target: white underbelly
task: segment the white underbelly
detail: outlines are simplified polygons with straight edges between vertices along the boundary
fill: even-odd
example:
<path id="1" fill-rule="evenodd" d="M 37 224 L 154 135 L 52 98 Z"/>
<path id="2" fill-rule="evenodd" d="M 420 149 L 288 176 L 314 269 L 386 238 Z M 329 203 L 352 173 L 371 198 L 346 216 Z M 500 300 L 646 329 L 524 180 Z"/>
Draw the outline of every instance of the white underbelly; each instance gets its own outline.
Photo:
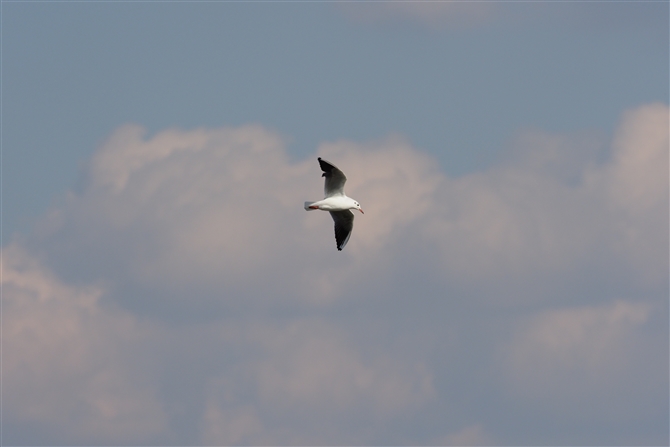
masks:
<path id="1" fill-rule="evenodd" d="M 351 208 L 351 203 L 346 197 L 342 196 L 335 197 L 329 197 L 320 201 L 314 203 L 313 205 L 318 206 L 320 210 L 331 211 L 339 211 L 346 210 Z"/>

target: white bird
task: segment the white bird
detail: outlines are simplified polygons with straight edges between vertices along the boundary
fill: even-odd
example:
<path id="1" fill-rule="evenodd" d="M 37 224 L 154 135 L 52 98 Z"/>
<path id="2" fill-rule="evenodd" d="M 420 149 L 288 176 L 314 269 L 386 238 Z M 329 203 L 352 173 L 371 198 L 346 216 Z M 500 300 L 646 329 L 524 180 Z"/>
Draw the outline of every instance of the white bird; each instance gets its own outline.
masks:
<path id="1" fill-rule="evenodd" d="M 337 249 L 341 251 L 347 243 L 350 237 L 353 227 L 354 216 L 350 209 L 356 209 L 364 214 L 358 202 L 353 199 L 346 196 L 344 192 L 344 185 L 346 181 L 346 177 L 342 171 L 329 162 L 319 157 L 318 160 L 325 179 L 324 191 L 325 195 L 325 199 L 315 202 L 305 202 L 304 207 L 307 211 L 319 209 L 320 210 L 329 211 L 334 221 L 335 234 Z"/>

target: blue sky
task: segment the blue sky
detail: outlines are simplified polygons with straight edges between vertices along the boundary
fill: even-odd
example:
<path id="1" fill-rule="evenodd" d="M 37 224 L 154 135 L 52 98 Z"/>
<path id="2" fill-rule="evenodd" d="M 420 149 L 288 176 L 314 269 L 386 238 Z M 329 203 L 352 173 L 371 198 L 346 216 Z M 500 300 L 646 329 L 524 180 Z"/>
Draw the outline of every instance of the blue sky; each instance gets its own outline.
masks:
<path id="1" fill-rule="evenodd" d="M 587 3 L 436 3 L 2 2 L 3 442 L 10 444 L 88 444 L 637 445 L 668 443 L 668 6 L 667 2 Z M 348 174 L 347 192 L 364 206 L 347 248 L 336 252 L 329 215 L 301 211 L 303 201 L 320 199 L 322 187 L 316 156 L 325 156 Z"/>
<path id="2" fill-rule="evenodd" d="M 189 128 L 260 123 L 290 137 L 289 153 L 299 158 L 311 155 L 318 142 L 347 138 L 365 141 L 399 132 L 416 146 L 434 155 L 447 173 L 458 175 L 490 165 L 509 140 L 525 128 L 539 128 L 549 132 L 612 131 L 621 111 L 648 102 L 668 100 L 667 25 L 662 4 L 599 4 L 497 5 L 487 22 L 453 30 L 450 22 L 431 26 L 400 18 L 366 22 L 350 18 L 345 7 L 330 3 L 88 3 L 4 3 L 3 42 L 4 161 L 14 169 L 5 171 L 5 187 L 13 193 L 4 197 L 4 239 L 41 213 L 61 190 L 72 186 L 79 166 L 114 129 L 127 122 L 138 123 L 152 132 L 169 127 Z"/>

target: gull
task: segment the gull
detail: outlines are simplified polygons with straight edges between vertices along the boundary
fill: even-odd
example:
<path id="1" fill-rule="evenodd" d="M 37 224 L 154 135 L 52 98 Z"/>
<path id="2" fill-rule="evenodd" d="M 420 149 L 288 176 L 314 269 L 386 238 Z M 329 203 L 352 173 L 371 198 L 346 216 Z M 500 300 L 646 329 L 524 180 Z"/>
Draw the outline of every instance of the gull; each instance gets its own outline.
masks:
<path id="1" fill-rule="evenodd" d="M 343 172 L 331 163 L 319 157 L 318 161 L 323 172 L 322 176 L 326 178 L 324 187 L 325 199 L 315 202 L 305 202 L 304 207 L 306 211 L 317 210 L 329 211 L 334 221 L 335 236 L 337 249 L 341 251 L 347 243 L 350 237 L 353 227 L 354 216 L 350 209 L 356 209 L 364 214 L 358 202 L 351 198 L 346 196 L 344 192 L 344 185 L 346 181 L 346 177 Z"/>

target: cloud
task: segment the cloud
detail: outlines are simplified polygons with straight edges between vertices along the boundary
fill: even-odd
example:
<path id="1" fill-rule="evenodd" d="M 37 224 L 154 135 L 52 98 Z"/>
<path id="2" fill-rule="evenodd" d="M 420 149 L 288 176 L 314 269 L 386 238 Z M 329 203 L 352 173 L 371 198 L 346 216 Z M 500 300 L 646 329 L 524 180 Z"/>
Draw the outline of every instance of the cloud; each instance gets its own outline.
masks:
<path id="1" fill-rule="evenodd" d="M 655 104 L 633 111 L 626 112 L 613 141 L 613 161 L 602 171 L 588 172 L 587 177 L 588 186 L 596 193 L 604 193 L 607 198 L 607 204 L 616 221 L 613 227 L 618 240 L 615 249 L 629 259 L 631 268 L 646 281 L 654 282 L 665 281 L 668 273 L 668 253 L 667 249 L 668 233 L 668 150 L 669 145 L 668 128 L 668 110 L 665 105 Z"/>
<path id="2" fill-rule="evenodd" d="M 635 345 L 631 338 L 639 328 L 647 322 L 652 308 L 647 303 L 636 303 L 620 300 L 614 303 L 597 307 L 582 307 L 547 311 L 533 317 L 517 330 L 506 350 L 506 359 L 509 378 L 520 391 L 532 399 L 550 398 L 555 402 L 554 386 L 571 391 L 559 397 L 573 394 L 573 398 L 598 391 L 601 386 L 611 392 L 613 375 L 621 373 L 625 362 L 631 359 L 630 351 Z M 562 386 L 561 382 L 570 383 L 570 387 Z"/>
<path id="3" fill-rule="evenodd" d="M 439 254 L 448 281 L 491 290 L 491 280 L 499 292 L 509 296 L 510 303 L 537 298 L 545 293 L 538 289 L 549 284 L 559 293 L 567 292 L 560 283 L 567 277 L 579 278 L 583 272 L 601 277 L 604 285 L 620 274 L 639 286 L 663 287 L 667 277 L 668 213 L 668 108 L 656 103 L 626 113 L 612 142 L 611 158 L 604 162 L 586 157 L 577 170 L 568 154 L 593 147 L 588 138 L 582 142 L 535 132 L 522 138 L 524 147 L 511 160 L 487 171 L 445 181 L 445 186 L 438 191 L 435 201 L 445 205 L 432 207 L 433 213 L 426 218 L 421 231 L 440 247 Z"/>
<path id="4" fill-rule="evenodd" d="M 325 213 L 296 213 L 301 201 L 321 198 L 322 184 L 314 159 L 290 164 L 281 137 L 260 127 L 179 132 L 170 129 L 144 141 L 141 129 L 133 126 L 119 129 L 93 158 L 88 172 L 89 180 L 81 193 L 72 194 L 43 223 L 35 248 L 44 252 L 61 274 L 81 281 L 106 279 L 150 288 L 161 287 L 160 303 L 178 305 L 183 300 L 169 291 L 196 287 L 201 293 L 188 305 L 205 308 L 235 299 L 266 305 L 277 293 L 295 305 L 322 305 L 346 298 L 348 289 L 337 290 L 330 277 L 346 284 L 391 274 L 417 251 L 434 258 L 434 274 L 459 287 L 476 288 L 486 292 L 502 286 L 511 303 L 528 299 L 528 280 L 564 281 L 565 277 L 585 271 L 615 280 L 618 275 L 633 275 L 633 280 L 657 287 L 667 273 L 667 212 L 667 107 L 654 104 L 626 114 L 612 144 L 611 158 L 603 163 L 578 153 L 591 150 L 592 142 L 535 132 L 520 139 L 526 147 L 508 162 L 480 173 L 450 179 L 439 172 L 435 162 L 398 136 L 366 144 L 344 141 L 322 144 L 319 154 L 340 164 L 350 178 L 346 190 L 362 204 L 367 214 L 357 217 L 349 249 L 336 259 L 327 249 L 333 244 L 332 223 Z M 263 293 L 244 294 L 251 284 Z M 218 299 L 222 290 L 230 292 L 227 301 Z"/>
<path id="5" fill-rule="evenodd" d="M 649 428 L 656 426 L 660 428 L 664 423 L 650 415 L 667 412 L 667 381 L 668 365 L 667 342 L 649 330 L 664 320 L 667 325 L 667 307 L 663 306 L 663 316 L 651 324 L 652 314 L 659 311 L 647 303 L 619 300 L 610 304 L 598 306 L 585 306 L 545 311 L 521 321 L 508 343 L 502 346 L 500 352 L 505 394 L 519 405 L 551 418 L 553 427 L 577 426 L 580 421 L 589 420 L 593 426 L 611 426 L 610 438 L 601 438 L 602 443 L 643 444 L 657 444 L 667 441 L 667 435 Z M 635 424 L 632 420 L 636 414 L 650 414 L 644 425 Z M 570 443 L 569 437 L 557 433 L 556 443 Z"/>
<path id="6" fill-rule="evenodd" d="M 265 341 L 271 341 L 269 349 L 272 354 L 259 368 L 260 393 L 270 400 L 276 400 L 286 406 L 299 406 L 306 404 L 310 407 L 325 406 L 329 411 L 347 413 L 351 412 L 351 408 L 360 408 L 370 404 L 369 413 L 380 416 L 397 413 L 398 410 L 423 403 L 433 392 L 430 376 L 421 365 L 396 365 L 391 357 L 378 356 L 365 358 L 355 349 L 356 339 L 350 339 L 337 328 L 317 321 L 304 324 L 294 323 L 281 333 L 265 337 Z"/>
<path id="7" fill-rule="evenodd" d="M 553 415 L 567 434 L 584 421 L 599 421 L 602 430 L 628 420 L 631 444 L 640 438 L 639 413 L 654 421 L 668 414 L 653 398 L 667 381 L 667 362 L 649 360 L 667 352 L 667 323 L 655 317 L 667 304 L 668 240 L 668 107 L 655 103 L 625 112 L 610 143 L 584 135 L 551 135 L 538 130 L 521 132 L 507 158 L 492 168 L 454 178 L 442 174 L 435 160 L 398 135 L 364 143 L 341 140 L 322 144 L 308 160 L 290 160 L 283 137 L 258 125 L 216 129 L 166 130 L 151 136 L 134 124 L 118 129 L 96 152 L 85 169 L 81 186 L 63 197 L 38 224 L 35 232 L 21 237 L 3 252 L 4 324 L 6 363 L 7 413 L 20 427 L 38 427 L 45 438 L 70 443 L 342 444 L 443 443 L 531 442 L 510 432 L 558 399 Z M 335 249 L 331 218 L 325 213 L 305 213 L 301 203 L 323 196 L 317 154 L 335 163 L 348 174 L 347 193 L 361 203 L 367 214 L 356 216 L 353 236 L 343 253 Z M 594 433 L 562 442 L 596 442 L 605 438 Z M 607 406 L 627 399 L 635 404 L 612 412 Z M 585 396 L 595 397 L 590 405 L 582 405 Z M 506 411 L 511 399 L 517 412 Z M 12 436 L 21 444 L 22 430 Z"/>
<path id="8" fill-rule="evenodd" d="M 163 288 L 161 304 L 182 298 L 169 295 L 171 290 L 196 287 L 202 292 L 189 305 L 220 303 L 219 294 L 226 289 L 245 303 L 260 299 L 266 305 L 278 291 L 293 304 L 329 302 L 333 297 L 332 273 L 335 268 L 343 279 L 357 274 L 358 263 L 368 263 L 377 256 L 399 227 L 405 227 L 428 209 L 429 197 L 439 181 L 439 175 L 428 157 L 418 154 L 406 141 L 395 137 L 367 146 L 346 142 L 324 145 L 319 154 L 337 161 L 351 178 L 346 190 L 367 208 L 367 215 L 357 217 L 351 242 L 338 260 L 328 250 L 334 246 L 332 222 L 327 214 L 302 213 L 301 202 L 322 197 L 322 179 L 314 159 L 290 165 L 280 137 L 260 127 L 182 132 L 166 131 L 144 141 L 141 128 L 130 126 L 119 129 L 95 155 L 88 170 L 88 180 L 81 193 L 68 195 L 63 206 L 55 210 L 43 223 L 35 248 L 66 261 L 54 264 L 62 274 L 82 280 L 112 279 L 117 282 Z M 253 283 L 265 291 L 249 295 L 238 292 Z M 357 259 L 347 267 L 342 259 Z M 408 206 L 396 207 L 398 201 Z"/>
<path id="9" fill-rule="evenodd" d="M 238 377 L 229 373 L 212 379 L 208 387 L 208 400 L 203 427 L 203 444 L 258 444 L 277 443 L 291 445 L 344 443 L 373 443 L 375 439 L 348 427 L 364 425 L 379 431 L 395 418 L 407 417 L 435 397 L 431 375 L 424 364 L 402 361 L 382 347 L 377 345 L 377 352 L 363 355 L 356 339 L 347 334 L 342 328 L 326 320 L 309 319 L 294 321 L 286 326 L 258 327 L 248 333 L 260 347 L 264 355 L 237 371 Z"/>
<path id="10" fill-rule="evenodd" d="M 435 397 L 431 374 L 426 366 L 377 345 L 374 353 L 362 354 L 360 342 L 334 323 L 317 318 L 306 318 L 282 324 L 272 319 L 236 322 L 220 321 L 170 329 L 104 305 L 100 298 L 106 293 L 98 287 L 66 285 L 20 248 L 12 245 L 3 251 L 3 313 L 4 361 L 3 365 L 5 420 L 28 429 L 30 433 L 7 429 L 7 438 L 17 443 L 157 443 L 188 439 L 183 434 L 174 433 L 172 427 L 180 425 L 185 412 L 204 407 L 199 424 L 201 442 L 207 444 L 336 442 L 347 429 L 347 422 L 363 420 L 382 427 L 394 418 L 410 415 Z M 171 383 L 205 398 L 190 406 L 182 391 L 167 390 Z M 204 375 L 204 383 L 194 389 L 192 382 Z M 352 432 L 352 439 L 365 439 Z"/>
<path id="11" fill-rule="evenodd" d="M 486 432 L 484 428 L 481 424 L 476 424 L 474 425 L 468 426 L 454 433 L 448 435 L 432 444 L 434 445 L 457 446 L 476 446 L 497 445 Z"/>
<path id="12" fill-rule="evenodd" d="M 3 393 L 4 419 L 6 426 L 28 424 L 31 430 L 20 435 L 10 429 L 5 431 L 7 441 L 14 443 L 105 443 L 112 439 L 118 442 L 137 442 L 168 438 L 169 432 L 166 416 L 150 378 L 143 371 L 133 367 L 133 363 L 143 363 L 133 347 L 137 343 L 145 343 L 150 335 L 131 315 L 103 308 L 100 304 L 102 290 L 96 287 L 80 287 L 64 284 L 19 247 L 11 246 L 3 249 L 2 279 L 3 301 Z"/>

